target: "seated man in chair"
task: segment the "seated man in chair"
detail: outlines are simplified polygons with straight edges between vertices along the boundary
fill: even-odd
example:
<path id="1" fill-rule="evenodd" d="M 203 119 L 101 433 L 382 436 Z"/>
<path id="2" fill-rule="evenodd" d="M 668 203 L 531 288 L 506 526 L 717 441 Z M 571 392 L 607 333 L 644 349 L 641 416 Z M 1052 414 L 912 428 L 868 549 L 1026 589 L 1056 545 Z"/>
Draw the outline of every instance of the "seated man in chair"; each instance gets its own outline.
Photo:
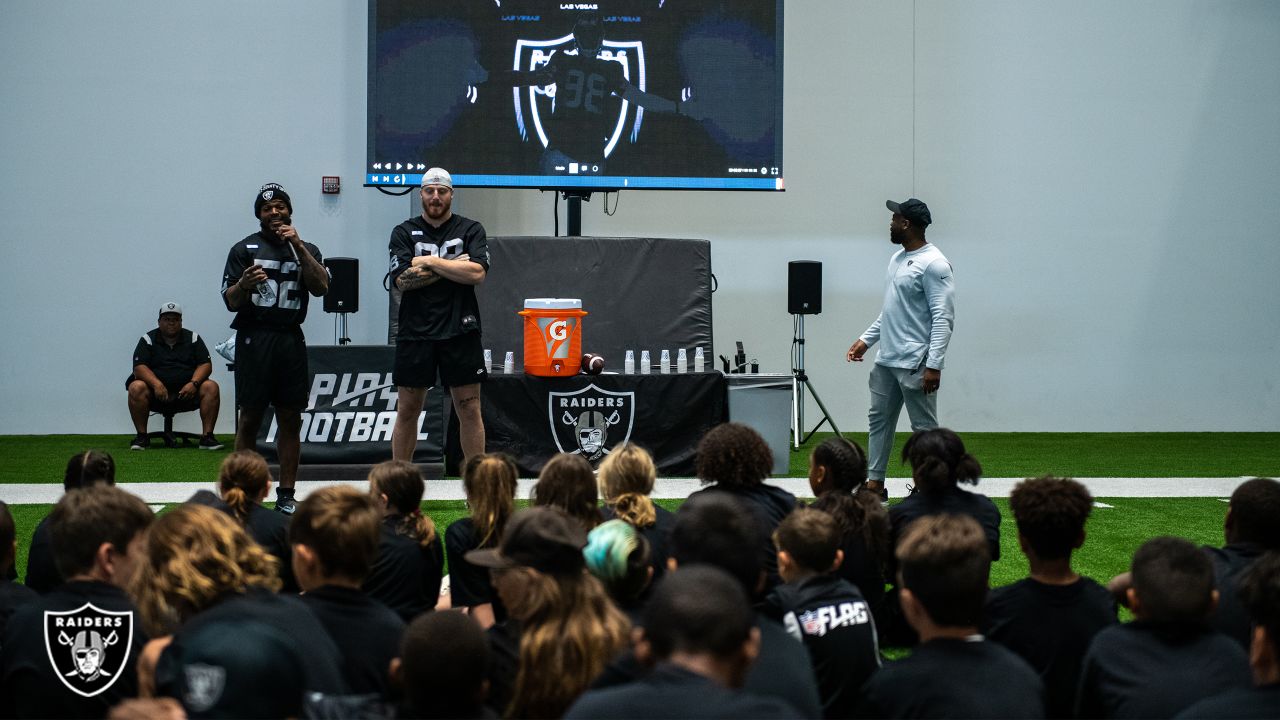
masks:
<path id="1" fill-rule="evenodd" d="M 202 425 L 202 432 L 199 443 L 201 449 L 216 450 L 224 447 L 212 434 L 220 404 L 220 388 L 211 378 L 212 366 L 210 355 L 204 342 L 196 333 L 182 328 L 182 307 L 176 302 L 167 302 L 161 306 L 157 328 L 142 335 L 133 353 L 133 372 L 126 381 L 129 411 L 137 433 L 131 443 L 131 450 L 146 450 L 150 443 L 147 427 L 149 413 L 154 412 L 166 415 L 199 409 Z M 172 438 L 166 437 L 166 444 L 172 443 Z"/>

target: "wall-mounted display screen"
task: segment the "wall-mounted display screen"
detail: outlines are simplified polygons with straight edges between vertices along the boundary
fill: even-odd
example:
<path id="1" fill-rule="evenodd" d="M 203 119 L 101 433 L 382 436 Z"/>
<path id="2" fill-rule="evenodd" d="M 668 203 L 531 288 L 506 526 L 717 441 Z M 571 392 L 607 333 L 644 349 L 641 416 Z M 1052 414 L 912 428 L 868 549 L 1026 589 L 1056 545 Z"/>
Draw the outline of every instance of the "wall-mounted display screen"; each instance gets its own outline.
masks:
<path id="1" fill-rule="evenodd" d="M 414 186 L 429 166 L 445 167 L 459 186 L 609 189 L 716 189 L 783 190 L 782 135 L 782 0 L 605 0 L 590 3 L 513 0 L 370 0 L 368 91 L 368 146 L 365 186 Z"/>

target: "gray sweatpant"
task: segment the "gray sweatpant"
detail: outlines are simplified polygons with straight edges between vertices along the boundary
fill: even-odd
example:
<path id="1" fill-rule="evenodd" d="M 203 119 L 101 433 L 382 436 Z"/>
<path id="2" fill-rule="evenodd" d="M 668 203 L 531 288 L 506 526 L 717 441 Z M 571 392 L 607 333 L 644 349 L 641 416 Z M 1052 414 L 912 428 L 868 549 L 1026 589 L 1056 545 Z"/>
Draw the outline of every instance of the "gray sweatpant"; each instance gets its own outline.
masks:
<path id="1" fill-rule="evenodd" d="M 877 363 L 873 367 L 869 377 L 871 404 L 869 415 L 868 460 L 868 479 L 882 481 L 885 477 L 889 456 L 892 451 L 895 432 L 901 408 L 906 406 L 913 431 L 937 428 L 937 392 L 927 395 L 922 391 L 923 367 L 917 370 L 883 366 Z"/>

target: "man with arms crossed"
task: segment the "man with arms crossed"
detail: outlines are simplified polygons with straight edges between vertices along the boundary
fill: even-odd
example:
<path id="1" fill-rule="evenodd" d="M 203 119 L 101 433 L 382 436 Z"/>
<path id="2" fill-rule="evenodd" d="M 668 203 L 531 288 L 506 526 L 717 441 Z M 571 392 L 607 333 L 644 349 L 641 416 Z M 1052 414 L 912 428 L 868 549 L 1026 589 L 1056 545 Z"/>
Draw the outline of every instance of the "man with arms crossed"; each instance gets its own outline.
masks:
<path id="1" fill-rule="evenodd" d="M 266 406 L 274 405 L 278 425 L 277 446 L 280 471 L 276 509 L 290 515 L 295 509 L 294 492 L 300 455 L 301 412 L 308 400 L 309 376 L 305 342 L 301 326 L 307 311 L 309 296 L 324 296 L 329 290 L 329 278 L 317 246 L 302 241 L 291 221 L 292 206 L 289 196 L 279 184 L 270 183 L 260 188 L 253 207 L 262 229 L 232 246 L 224 269 L 222 295 L 227 308 L 237 314 L 231 326 L 237 330 L 235 383 L 240 415 L 235 450 L 254 449 Z"/>
<path id="2" fill-rule="evenodd" d="M 905 402 L 913 431 L 938 428 L 936 392 L 940 385 L 942 367 L 954 324 L 952 267 L 942 253 L 925 239 L 925 229 L 933 221 L 926 203 L 913 198 L 901 203 L 888 201 L 886 205 L 893 214 L 890 226 L 891 243 L 903 246 L 889 261 L 882 312 L 847 352 L 847 361 L 861 361 L 871 345 L 882 342 L 869 378 L 870 397 L 867 486 L 887 501 L 884 479 L 899 414 Z"/>
<path id="3" fill-rule="evenodd" d="M 451 212 L 453 191 L 450 173 L 435 166 L 424 172 L 420 194 L 423 213 L 394 227 L 389 244 L 390 276 L 401 293 L 393 380 L 398 388 L 397 416 L 392 438 L 393 459 L 412 462 L 419 429 L 419 419 L 429 387 L 439 383 L 450 390 L 454 411 L 458 416 L 463 459 L 485 452 L 485 436 L 480 407 L 480 384 L 488 377 L 480 337 L 479 309 L 474 287 L 484 281 L 490 264 L 486 234 L 482 224 Z"/>

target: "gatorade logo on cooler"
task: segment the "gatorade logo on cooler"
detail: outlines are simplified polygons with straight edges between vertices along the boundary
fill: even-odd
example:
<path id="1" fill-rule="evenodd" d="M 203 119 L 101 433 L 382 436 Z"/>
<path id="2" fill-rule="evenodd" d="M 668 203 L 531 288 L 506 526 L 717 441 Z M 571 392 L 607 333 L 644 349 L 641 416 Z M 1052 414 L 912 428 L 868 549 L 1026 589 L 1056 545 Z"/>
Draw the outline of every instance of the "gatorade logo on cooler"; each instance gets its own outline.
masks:
<path id="1" fill-rule="evenodd" d="M 537 322 L 543 337 L 546 348 L 547 357 L 551 359 L 563 359 L 568 358 L 570 345 L 569 340 L 577 326 L 578 318 L 538 318 Z"/>

